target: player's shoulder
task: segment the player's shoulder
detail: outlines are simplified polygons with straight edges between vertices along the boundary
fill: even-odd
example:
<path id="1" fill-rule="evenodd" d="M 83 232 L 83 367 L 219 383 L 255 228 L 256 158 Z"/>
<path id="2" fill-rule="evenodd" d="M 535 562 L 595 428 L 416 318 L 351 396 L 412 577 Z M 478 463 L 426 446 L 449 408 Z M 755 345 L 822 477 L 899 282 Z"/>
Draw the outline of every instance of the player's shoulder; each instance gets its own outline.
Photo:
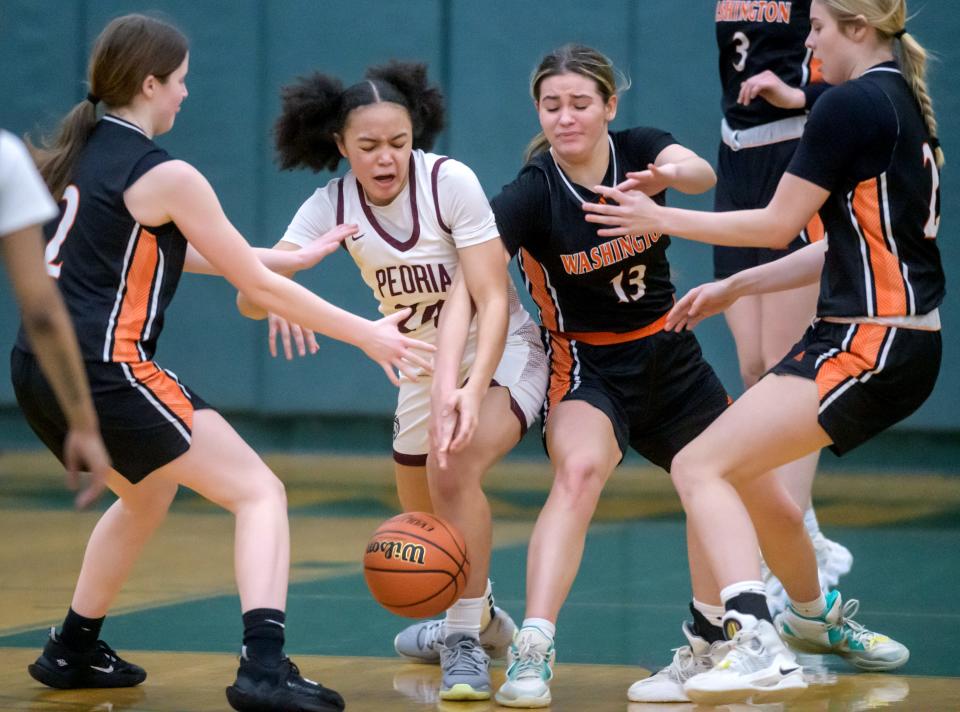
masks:
<path id="1" fill-rule="evenodd" d="M 429 173 L 445 183 L 452 183 L 467 182 L 474 183 L 478 180 L 476 174 L 467 164 L 456 158 L 447 155 L 431 153 L 419 150 L 415 152 L 416 159 L 425 169 Z"/>
<path id="2" fill-rule="evenodd" d="M 138 182 L 145 181 L 157 187 L 176 187 L 181 190 L 188 190 L 192 187 L 209 183 L 196 167 L 181 159 L 170 159 L 159 163 L 145 172 Z"/>
<path id="3" fill-rule="evenodd" d="M 864 76 L 831 87 L 822 94 L 814 105 L 810 115 L 822 117 L 839 117 L 845 115 L 865 115 L 869 116 L 871 112 L 878 110 L 883 111 L 891 108 L 889 100 L 882 88 Z"/>
<path id="4" fill-rule="evenodd" d="M 529 202 L 535 199 L 545 200 L 549 201 L 551 186 L 548 174 L 548 170 L 542 160 L 542 154 L 533 158 L 522 167 L 515 178 L 504 186 L 492 202 L 501 204 L 517 202 Z"/>

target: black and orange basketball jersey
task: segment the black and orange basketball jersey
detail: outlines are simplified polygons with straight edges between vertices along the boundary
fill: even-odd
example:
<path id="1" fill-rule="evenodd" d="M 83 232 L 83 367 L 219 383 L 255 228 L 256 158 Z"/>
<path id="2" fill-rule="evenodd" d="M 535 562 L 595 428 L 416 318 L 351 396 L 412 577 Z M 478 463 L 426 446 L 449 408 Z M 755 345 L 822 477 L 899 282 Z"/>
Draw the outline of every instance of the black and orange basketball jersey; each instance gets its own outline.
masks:
<path id="1" fill-rule="evenodd" d="M 519 253 L 519 264 L 528 288 L 540 312 L 541 325 L 553 332 L 612 332 L 622 334 L 640 329 L 658 320 L 673 304 L 674 289 L 666 256 L 669 237 L 658 233 L 611 238 L 597 236 L 598 225 L 586 222 L 581 204 L 601 198 L 588 188 L 573 183 L 558 166 L 549 150 L 534 157 L 491 203 L 502 239 L 511 255 Z M 665 147 L 677 142 L 670 134 L 653 128 L 638 128 L 609 133 L 610 159 L 603 185 L 611 186 L 623 181 L 627 172 L 645 170 Z M 654 198 L 664 205 L 664 192 Z"/>
<path id="2" fill-rule="evenodd" d="M 928 314 L 940 305 L 945 293 L 945 279 L 935 238 L 939 224 L 940 199 L 939 177 L 930 136 L 914 96 L 894 61 L 877 65 L 855 79 L 828 90 L 816 103 L 788 172 L 816 184 L 832 193 L 819 211 L 829 243 L 822 276 L 818 314 L 822 317 L 896 317 Z"/>
<path id="3" fill-rule="evenodd" d="M 754 0 L 717 0 L 715 11 L 717 44 L 719 49 L 719 68 L 723 93 L 722 98 L 723 115 L 732 129 L 740 130 L 804 113 L 804 109 L 780 109 L 764 101 L 752 101 L 747 107 L 737 103 L 741 82 L 767 68 L 772 71 L 791 87 L 804 87 L 812 80 L 812 53 L 803 46 L 810 29 L 809 14 L 810 0 L 769 1 L 761 2 Z"/>
<path id="4" fill-rule="evenodd" d="M 45 227 L 47 270 L 56 278 L 75 327 L 84 361 L 137 362 L 151 360 L 163 325 L 164 312 L 173 295 L 183 269 L 187 242 L 173 222 L 155 227 L 142 226 L 127 212 L 122 193 L 148 170 L 172 158 L 132 123 L 107 115 L 97 124 L 74 166 L 72 179 L 60 202 L 60 217 Z M 17 347 L 29 351 L 29 345 L 21 329 Z"/>

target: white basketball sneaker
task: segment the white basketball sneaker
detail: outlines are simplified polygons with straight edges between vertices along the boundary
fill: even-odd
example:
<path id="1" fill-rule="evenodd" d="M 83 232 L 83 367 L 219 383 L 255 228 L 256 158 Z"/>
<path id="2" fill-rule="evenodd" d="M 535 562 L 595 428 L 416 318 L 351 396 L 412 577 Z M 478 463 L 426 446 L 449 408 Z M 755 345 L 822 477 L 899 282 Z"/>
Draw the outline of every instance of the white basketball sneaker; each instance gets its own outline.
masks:
<path id="1" fill-rule="evenodd" d="M 802 668 L 782 641 L 772 623 L 737 611 L 728 611 L 724 617 L 724 630 L 736 630 L 725 657 L 711 669 L 689 678 L 684 685 L 684 690 L 690 699 L 699 704 L 724 704 L 756 698 L 765 701 L 775 701 L 801 691 L 807 687 Z"/>
<path id="2" fill-rule="evenodd" d="M 710 643 L 693 633 L 689 622 L 683 622 L 682 630 L 688 641 L 688 645 L 675 649 L 671 664 L 654 674 L 631 685 L 628 691 L 628 699 L 633 702 L 689 702 L 690 700 L 683 688 L 684 683 L 693 676 L 708 671 L 724 657 L 729 646 L 727 640 Z"/>
<path id="3" fill-rule="evenodd" d="M 541 634 L 538 629 L 524 628 L 517 633 L 508 653 L 508 664 L 505 681 L 495 695 L 495 700 L 501 705 L 514 708 L 535 708 L 548 707 L 552 701 L 549 683 L 553 677 L 553 666 L 555 662 L 555 649 L 552 641 Z"/>
<path id="4" fill-rule="evenodd" d="M 833 590 L 826 595 L 826 609 L 822 615 L 812 618 L 802 616 L 790 606 L 776 618 L 777 628 L 785 641 L 794 649 L 803 652 L 819 654 L 835 654 L 846 659 L 859 669 L 869 671 L 886 671 L 901 667 L 909 660 L 910 653 L 907 647 L 885 635 L 871 631 L 852 619 L 859 607 L 859 601 L 851 599 L 844 603 L 839 591 Z"/>

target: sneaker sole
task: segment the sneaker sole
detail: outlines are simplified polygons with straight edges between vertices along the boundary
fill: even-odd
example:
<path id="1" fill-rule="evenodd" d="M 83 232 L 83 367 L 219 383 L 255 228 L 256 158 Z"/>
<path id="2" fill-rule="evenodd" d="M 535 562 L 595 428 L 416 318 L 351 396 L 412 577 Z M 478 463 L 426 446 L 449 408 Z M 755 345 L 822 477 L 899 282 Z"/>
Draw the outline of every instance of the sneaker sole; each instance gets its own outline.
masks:
<path id="1" fill-rule="evenodd" d="M 514 708 L 541 708 L 550 706 L 552 699 L 549 691 L 545 696 L 537 697 L 522 697 L 514 699 L 507 698 L 502 696 L 498 693 L 495 696 L 495 701 L 502 706 Z"/>
<path id="2" fill-rule="evenodd" d="M 629 691 L 627 697 L 630 702 L 645 703 L 676 703 L 691 702 L 690 698 L 686 694 L 670 695 L 658 695 L 644 696 L 636 694 L 630 694 Z"/>
<path id="3" fill-rule="evenodd" d="M 49 687 L 57 689 L 77 689 L 75 685 L 61 675 L 53 672 L 39 664 L 36 663 L 28 665 L 28 672 L 33 679 Z"/>
<path id="4" fill-rule="evenodd" d="M 299 703 L 296 707 L 288 705 L 279 707 L 276 702 L 252 699 L 247 693 L 232 685 L 226 688 L 226 697 L 231 707 L 239 712 L 275 712 L 279 710 L 298 710 L 298 712 L 342 712 L 343 706 L 325 704 L 318 701 L 314 704 Z"/>
<path id="5" fill-rule="evenodd" d="M 859 657 L 856 652 L 839 651 L 827 646 L 815 644 L 800 638 L 786 635 L 781 628 L 780 633 L 783 640 L 793 650 L 800 653 L 819 655 L 835 655 L 846 660 L 852 665 L 860 670 L 877 672 L 896 669 L 906 664 L 911 656 L 908 649 L 902 657 L 892 661 L 884 660 L 871 660 Z"/>
<path id="6" fill-rule="evenodd" d="M 707 690 L 685 689 L 686 693 L 692 702 L 699 704 L 717 705 L 752 701 L 757 704 L 784 701 L 803 692 L 808 686 L 800 671 L 779 681 L 776 685 L 762 688 L 750 686 L 720 690 Z"/>
<path id="7" fill-rule="evenodd" d="M 477 690 L 468 684 L 464 683 L 454 685 L 447 690 L 440 689 L 439 697 L 444 700 L 452 701 L 463 700 L 489 700 L 491 696 L 490 690 Z"/>
<path id="8" fill-rule="evenodd" d="M 57 689 L 110 689 L 136 687 L 146 679 L 146 675 L 136 681 L 117 679 L 113 681 L 95 684 L 79 683 L 57 671 L 54 671 L 39 663 L 28 664 L 28 672 L 33 679 L 49 687 Z"/>
<path id="9" fill-rule="evenodd" d="M 863 658 L 859 658 L 856 654 L 850 654 L 836 653 L 844 658 L 859 670 L 876 672 L 892 670 L 901 667 L 907 663 L 910 657 L 908 649 L 902 657 L 894 661 L 882 660 L 871 660 Z"/>

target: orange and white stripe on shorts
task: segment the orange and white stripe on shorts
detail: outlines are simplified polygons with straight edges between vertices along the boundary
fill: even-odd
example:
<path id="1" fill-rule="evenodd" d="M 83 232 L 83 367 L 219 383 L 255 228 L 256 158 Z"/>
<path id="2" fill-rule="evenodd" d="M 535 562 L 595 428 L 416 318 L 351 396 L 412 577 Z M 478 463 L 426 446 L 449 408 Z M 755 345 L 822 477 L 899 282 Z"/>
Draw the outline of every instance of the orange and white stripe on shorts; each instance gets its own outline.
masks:
<path id="1" fill-rule="evenodd" d="M 817 386 L 821 413 L 851 388 L 870 379 L 875 374 L 883 370 L 897 330 L 896 328 L 875 324 L 856 323 L 850 325 L 841 347 L 823 354 L 818 361 L 815 378 Z"/>
<path id="2" fill-rule="evenodd" d="M 173 373 L 159 367 L 154 361 L 120 363 L 129 383 L 141 393 L 149 404 L 163 415 L 165 419 L 173 425 L 189 444 L 190 443 L 194 411 L 193 405 L 179 381 Z"/>

